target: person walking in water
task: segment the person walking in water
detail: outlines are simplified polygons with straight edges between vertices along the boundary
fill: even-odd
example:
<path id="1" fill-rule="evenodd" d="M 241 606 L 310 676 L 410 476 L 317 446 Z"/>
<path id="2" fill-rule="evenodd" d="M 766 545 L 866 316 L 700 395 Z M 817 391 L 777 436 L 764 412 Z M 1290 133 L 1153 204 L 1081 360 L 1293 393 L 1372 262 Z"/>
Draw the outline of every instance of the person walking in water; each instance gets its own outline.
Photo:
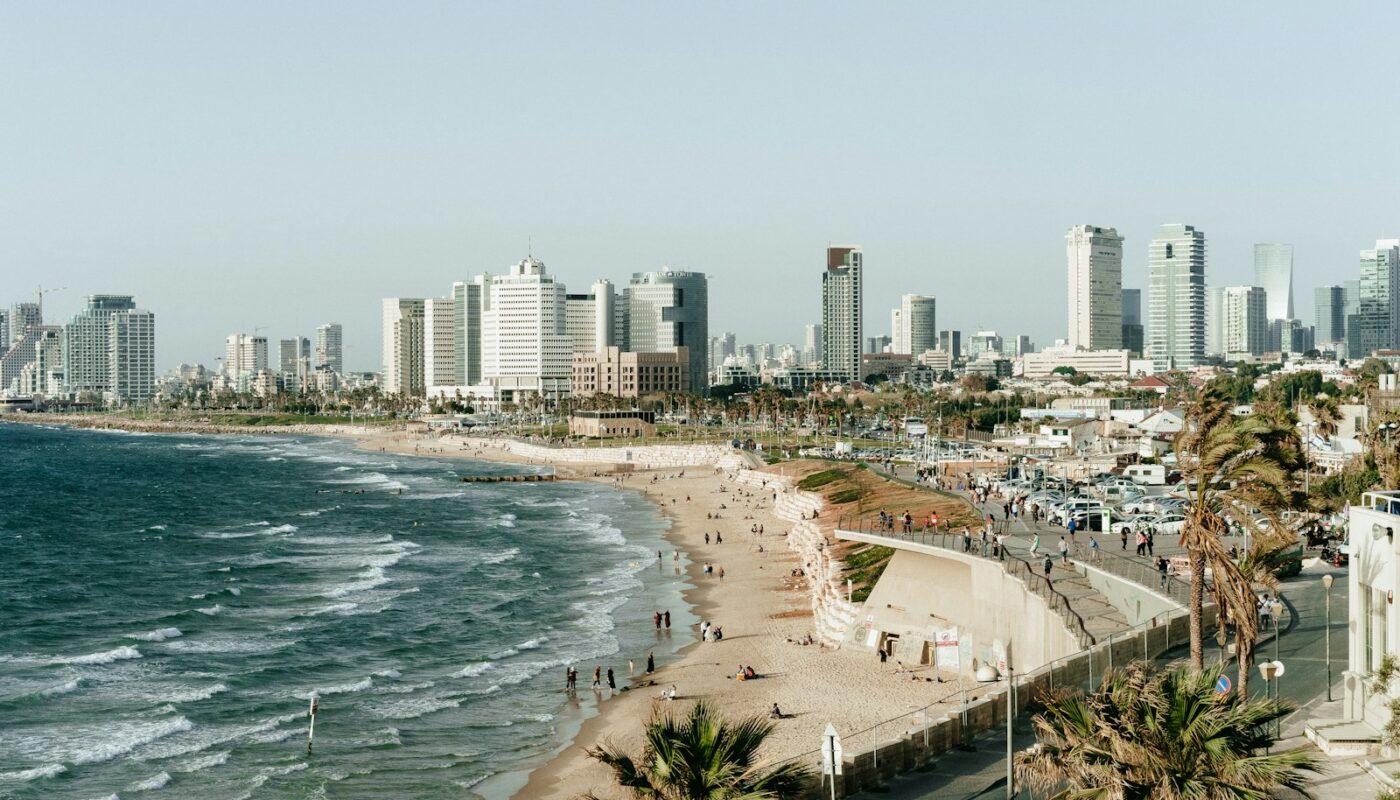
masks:
<path id="1" fill-rule="evenodd" d="M 614 671 L 610 666 L 606 673 L 608 686 L 610 690 L 616 690 L 616 685 Z"/>
<path id="2" fill-rule="evenodd" d="M 662 616 L 660 611 L 654 611 L 654 623 L 657 630 L 661 629 L 662 620 Z"/>
<path id="3" fill-rule="evenodd" d="M 594 677 L 592 685 L 593 688 L 599 688 L 601 685 L 601 668 L 599 665 L 595 665 Z"/>
<path id="4" fill-rule="evenodd" d="M 669 610 L 665 611 L 663 616 L 664 620 L 664 625 L 666 629 L 670 629 L 671 625 L 671 616 Z"/>
<path id="5" fill-rule="evenodd" d="M 646 673 L 649 674 L 655 672 L 654 653 L 649 652 L 647 659 Z"/>

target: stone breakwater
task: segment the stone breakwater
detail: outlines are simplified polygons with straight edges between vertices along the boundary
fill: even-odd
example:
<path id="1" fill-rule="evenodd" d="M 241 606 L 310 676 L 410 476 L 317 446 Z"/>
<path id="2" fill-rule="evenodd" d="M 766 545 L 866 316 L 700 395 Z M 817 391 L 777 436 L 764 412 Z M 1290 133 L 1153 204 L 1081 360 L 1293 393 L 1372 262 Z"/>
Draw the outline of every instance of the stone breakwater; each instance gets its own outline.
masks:
<path id="1" fill-rule="evenodd" d="M 856 607 L 846 599 L 840 584 L 843 563 L 833 557 L 825 536 L 816 521 L 824 503 L 819 495 L 798 490 L 791 478 L 749 469 L 739 469 L 733 473 L 733 481 L 743 485 L 773 492 L 775 515 L 793 524 L 787 538 L 789 547 L 802 558 L 805 579 L 808 586 L 816 633 L 823 645 L 837 647 L 843 643 L 857 616 Z"/>

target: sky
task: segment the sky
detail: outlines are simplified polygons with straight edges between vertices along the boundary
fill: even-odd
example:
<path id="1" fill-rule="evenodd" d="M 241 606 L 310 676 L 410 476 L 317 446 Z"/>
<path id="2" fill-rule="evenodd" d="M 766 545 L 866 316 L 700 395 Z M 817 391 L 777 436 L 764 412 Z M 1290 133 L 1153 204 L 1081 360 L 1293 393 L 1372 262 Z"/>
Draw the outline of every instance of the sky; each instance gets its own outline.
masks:
<path id="1" fill-rule="evenodd" d="M 938 327 L 1030 335 L 1039 345 L 1067 335 L 1065 233 L 1075 223 L 1116 227 L 1125 238 L 1124 285 L 1145 288 L 1148 241 L 1161 223 L 1192 223 L 1207 234 L 1209 285 L 1251 284 L 1253 242 L 1293 242 L 1297 314 L 1312 322 L 1312 288 L 1356 277 L 1358 251 L 1400 230 L 1400 50 L 1384 43 L 1400 21 L 1400 4 L 1208 3 L 583 3 L 135 2 L 131 3 L 0 3 L 0 305 L 31 299 L 42 283 L 48 319 L 67 320 L 91 293 L 129 293 L 158 316 L 158 366 L 215 361 L 226 335 L 257 330 L 274 341 L 342 322 L 348 369 L 379 369 L 381 297 L 447 295 L 452 281 L 503 270 L 531 251 L 572 288 L 666 266 L 710 275 L 710 328 L 748 342 L 802 343 L 802 325 L 820 320 L 820 276 L 828 243 L 858 243 L 865 252 L 867 333 L 888 333 L 890 310 L 903 292 L 938 295 Z"/>

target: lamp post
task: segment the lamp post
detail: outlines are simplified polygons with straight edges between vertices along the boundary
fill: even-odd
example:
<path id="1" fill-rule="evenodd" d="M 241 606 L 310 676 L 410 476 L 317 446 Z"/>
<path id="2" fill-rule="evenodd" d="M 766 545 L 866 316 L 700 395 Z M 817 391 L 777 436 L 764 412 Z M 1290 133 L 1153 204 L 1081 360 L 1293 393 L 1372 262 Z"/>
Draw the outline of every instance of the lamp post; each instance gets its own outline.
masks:
<path id="1" fill-rule="evenodd" d="M 1330 591 L 1334 581 L 1334 576 L 1330 574 L 1322 575 L 1322 581 L 1325 591 L 1325 649 L 1326 679 L 1327 683 L 1326 692 L 1327 702 L 1333 702 L 1331 687 L 1332 682 L 1330 636 Z"/>
<path id="2" fill-rule="evenodd" d="M 1258 665 L 1261 675 L 1267 684 L 1272 684 L 1274 688 L 1276 702 L 1278 697 L 1278 688 L 1279 682 L 1284 671 L 1284 666 L 1282 662 L 1277 659 L 1271 662 L 1263 662 Z M 1280 720 L 1276 719 L 1275 739 L 1280 736 Z M 1268 688 L 1266 685 L 1266 697 Z"/>

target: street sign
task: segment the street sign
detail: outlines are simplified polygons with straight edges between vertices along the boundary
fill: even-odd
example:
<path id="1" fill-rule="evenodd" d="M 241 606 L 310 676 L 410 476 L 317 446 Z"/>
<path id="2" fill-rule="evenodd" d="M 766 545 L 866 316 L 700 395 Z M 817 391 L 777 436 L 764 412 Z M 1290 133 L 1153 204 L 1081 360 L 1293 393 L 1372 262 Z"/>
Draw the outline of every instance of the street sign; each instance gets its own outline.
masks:
<path id="1" fill-rule="evenodd" d="M 1228 676 L 1222 674 L 1218 679 L 1214 687 L 1215 693 L 1219 695 L 1227 694 L 1231 689 L 1231 682 Z"/>
<path id="2" fill-rule="evenodd" d="M 843 751 L 839 735 L 833 725 L 829 723 L 823 734 L 822 756 L 823 762 L 823 775 L 837 775 L 842 774 L 842 765 Z"/>

